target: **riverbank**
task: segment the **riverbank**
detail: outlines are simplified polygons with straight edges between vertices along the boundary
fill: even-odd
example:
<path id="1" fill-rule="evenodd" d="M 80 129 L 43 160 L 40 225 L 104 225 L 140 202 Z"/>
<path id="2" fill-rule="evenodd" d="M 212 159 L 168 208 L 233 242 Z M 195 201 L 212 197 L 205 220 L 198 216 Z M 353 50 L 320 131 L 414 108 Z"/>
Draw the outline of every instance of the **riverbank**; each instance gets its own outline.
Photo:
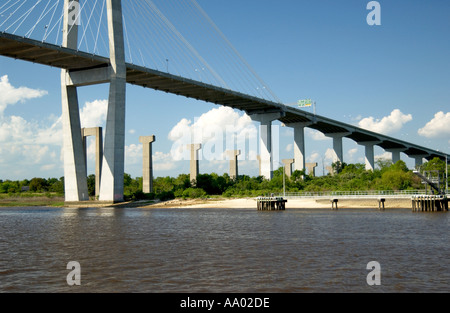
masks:
<path id="1" fill-rule="evenodd" d="M 35 207 L 40 206 L 51 207 L 64 207 L 64 197 L 58 197 L 36 196 L 32 196 L 30 197 L 4 197 L 0 198 L 0 207 Z"/>
<path id="2" fill-rule="evenodd" d="M 117 203 L 103 202 L 98 201 L 76 202 L 72 203 L 68 202 L 64 202 L 64 198 L 58 197 L 48 198 L 44 197 L 14 198 L 8 198 L 0 199 L 0 207 L 70 207 L 87 208 L 104 207 L 127 208 L 135 208 L 150 209 L 165 208 L 169 209 L 178 208 L 217 208 L 256 209 L 256 202 L 255 198 L 218 198 L 196 199 L 175 199 L 167 201 L 162 201 L 156 200 L 152 201 L 146 200 Z M 331 209 L 331 204 L 330 199 L 320 199 L 305 198 L 301 199 L 289 199 L 286 205 L 286 209 Z M 338 201 L 338 209 L 351 208 L 378 208 L 378 199 L 347 199 Z M 385 209 L 402 208 L 411 209 L 411 199 L 386 199 L 385 205 Z"/>

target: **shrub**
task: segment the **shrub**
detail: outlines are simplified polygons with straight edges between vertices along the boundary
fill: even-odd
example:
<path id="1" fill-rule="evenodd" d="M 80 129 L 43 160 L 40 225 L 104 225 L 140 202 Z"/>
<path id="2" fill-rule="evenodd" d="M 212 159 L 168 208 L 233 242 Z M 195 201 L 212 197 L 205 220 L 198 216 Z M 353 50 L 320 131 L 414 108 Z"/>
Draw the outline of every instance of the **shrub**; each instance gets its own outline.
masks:
<path id="1" fill-rule="evenodd" d="M 201 188 L 194 188 L 190 187 L 183 192 L 183 197 L 188 198 L 193 198 L 191 199 L 199 198 L 203 198 L 207 196 L 207 193 Z"/>

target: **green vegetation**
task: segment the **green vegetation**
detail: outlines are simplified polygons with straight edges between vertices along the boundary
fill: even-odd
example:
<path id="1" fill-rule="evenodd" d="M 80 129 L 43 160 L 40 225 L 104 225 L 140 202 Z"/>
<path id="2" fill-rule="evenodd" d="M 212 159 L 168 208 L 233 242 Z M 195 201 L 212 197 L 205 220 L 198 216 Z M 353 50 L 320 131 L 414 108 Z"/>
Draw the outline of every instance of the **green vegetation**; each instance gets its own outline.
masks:
<path id="1" fill-rule="evenodd" d="M 200 174 L 195 182 L 191 182 L 188 174 L 181 174 L 177 177 L 158 177 L 153 180 L 154 193 L 146 194 L 142 193 L 142 177 L 133 178 L 128 174 L 124 174 L 124 194 L 125 200 L 140 200 L 144 199 L 151 200 L 155 199 L 166 200 L 177 198 L 203 198 L 211 196 L 238 197 L 251 197 L 276 193 L 281 193 L 283 189 L 283 167 L 274 171 L 272 180 L 266 180 L 261 177 L 250 177 L 243 174 L 236 179 L 231 179 L 227 173 L 220 176 L 214 173 L 210 174 Z M 317 177 L 312 177 L 300 171 L 294 171 L 291 177 L 284 177 L 286 192 L 351 191 L 387 190 L 389 191 L 422 189 L 423 187 L 419 178 L 415 176 L 402 160 L 394 164 L 389 161 L 379 160 L 375 171 L 366 171 L 364 164 L 356 164 L 334 163 L 332 167 L 336 174 Z M 6 197 L 14 197 L 21 198 L 43 196 L 49 199 L 64 196 L 64 180 L 62 176 L 60 179 L 51 178 L 47 179 L 35 178 L 28 180 L 18 181 L 0 180 L 0 200 Z M 429 171 L 438 170 L 445 173 L 445 162 L 436 158 L 422 165 L 420 171 Z M 89 195 L 93 198 L 95 194 L 95 175 L 89 175 L 88 180 Z"/>

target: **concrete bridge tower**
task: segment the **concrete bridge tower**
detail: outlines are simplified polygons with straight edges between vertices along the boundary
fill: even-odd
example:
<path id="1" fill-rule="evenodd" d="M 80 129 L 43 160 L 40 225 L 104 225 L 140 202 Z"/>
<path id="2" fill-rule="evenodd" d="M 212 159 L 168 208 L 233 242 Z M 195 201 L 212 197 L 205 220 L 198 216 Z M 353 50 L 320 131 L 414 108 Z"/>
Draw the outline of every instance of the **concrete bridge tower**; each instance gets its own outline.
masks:
<path id="1" fill-rule="evenodd" d="M 105 83 L 110 83 L 108 107 L 100 185 L 100 191 L 99 200 L 117 202 L 123 201 L 124 154 L 125 136 L 125 110 L 126 72 L 121 0 L 107 0 L 107 13 L 110 55 L 109 67 L 93 68 L 76 71 L 62 70 L 61 76 L 62 96 L 62 108 L 65 191 L 65 201 L 85 201 L 89 199 L 87 189 L 86 168 L 82 141 L 77 87 Z M 78 0 L 64 0 L 63 47 L 78 50 L 78 22 L 80 4 Z"/>

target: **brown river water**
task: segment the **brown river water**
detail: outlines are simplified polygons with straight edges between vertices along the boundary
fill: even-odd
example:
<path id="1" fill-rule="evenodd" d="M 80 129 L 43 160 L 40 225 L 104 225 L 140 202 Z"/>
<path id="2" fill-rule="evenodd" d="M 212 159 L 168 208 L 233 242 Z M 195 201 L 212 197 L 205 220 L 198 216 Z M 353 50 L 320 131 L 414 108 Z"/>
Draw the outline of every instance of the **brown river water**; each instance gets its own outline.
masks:
<path id="1" fill-rule="evenodd" d="M 83 209 L 43 208 L 0 208 L 0 292 L 51 292 L 75 292 L 200 293 L 204 292 L 259 293 L 342 292 L 449 292 L 450 276 L 449 213 L 415 213 L 405 209 L 393 209 L 382 211 L 371 209 L 344 209 L 336 211 L 321 209 L 288 209 L 284 211 L 258 211 L 254 209 L 185 209 L 93 208 Z M 379 285 L 369 285 L 367 278 L 372 272 L 366 265 L 374 260 L 381 266 L 378 273 Z M 78 262 L 79 285 L 69 285 L 67 279 L 73 268 L 66 267 L 70 261 Z"/>

